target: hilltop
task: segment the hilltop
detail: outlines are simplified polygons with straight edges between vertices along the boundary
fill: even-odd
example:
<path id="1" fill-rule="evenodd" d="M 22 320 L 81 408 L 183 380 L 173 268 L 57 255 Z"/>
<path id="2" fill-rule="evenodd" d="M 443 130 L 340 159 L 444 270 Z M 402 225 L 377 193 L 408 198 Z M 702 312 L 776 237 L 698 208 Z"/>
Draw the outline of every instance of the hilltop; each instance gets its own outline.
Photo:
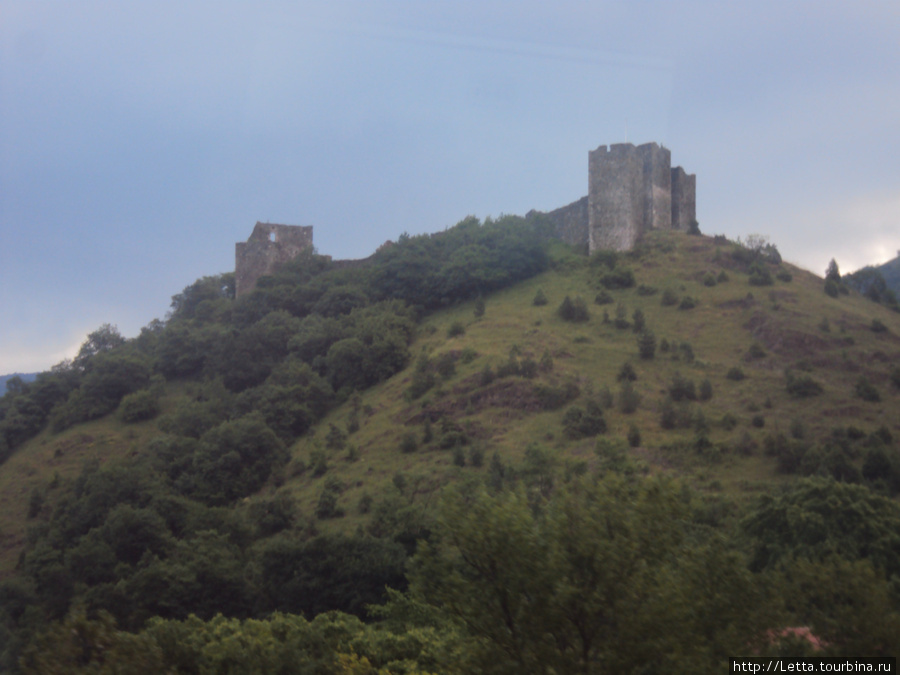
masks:
<path id="1" fill-rule="evenodd" d="M 2 399 L 6 462 L 0 468 L 0 571 L 45 619 L 61 619 L 75 599 L 110 610 L 123 627 L 138 631 L 149 617 L 265 616 L 274 609 L 313 616 L 331 608 L 365 616 L 365 604 L 382 600 L 384 584 L 404 588 L 404 563 L 418 540 L 430 538 L 441 496 L 450 490 L 525 488 L 533 499 L 551 499 L 555 489 L 583 476 L 670 476 L 692 492 L 697 521 L 731 536 L 763 495 L 777 495 L 809 476 L 840 481 L 893 504 L 900 482 L 896 437 L 900 434 L 900 315 L 845 288 L 834 296 L 825 293 L 823 279 L 781 261 L 776 247 L 755 236 L 742 243 L 672 231 L 649 232 L 632 252 L 584 255 L 553 239 L 541 217 L 481 222 L 471 218 L 439 235 L 408 237 L 377 253 L 366 268 L 340 269 L 310 251 L 261 281 L 254 293 L 234 301 L 233 274 L 199 280 L 173 299 L 171 315 L 127 342 L 108 325 L 93 333 L 71 367 L 43 375 L 16 396 Z M 309 558 L 320 561 L 299 580 L 284 565 Z M 30 635 L 21 620 L 6 620 L 11 635 Z"/>

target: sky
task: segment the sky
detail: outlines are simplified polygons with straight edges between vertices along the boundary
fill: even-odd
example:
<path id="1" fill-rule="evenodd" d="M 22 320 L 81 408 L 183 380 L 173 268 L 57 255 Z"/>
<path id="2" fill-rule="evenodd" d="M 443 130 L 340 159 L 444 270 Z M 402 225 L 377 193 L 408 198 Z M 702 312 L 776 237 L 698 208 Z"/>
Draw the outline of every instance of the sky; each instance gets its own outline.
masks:
<path id="1" fill-rule="evenodd" d="M 656 142 L 670 149 L 673 163 L 697 175 L 697 219 L 706 234 L 767 235 L 786 260 L 821 275 L 833 256 L 843 272 L 894 258 L 900 239 L 900 2 L 681 1 L 677 0 L 573 1 L 330 0 L 326 2 L 143 1 L 127 2 L 0 0 L 0 373 L 43 371 L 77 352 L 87 333 L 108 322 L 129 338 L 168 311 L 171 297 L 200 277 L 234 270 L 234 243 L 247 239 L 256 221 L 313 226 L 316 250 L 339 259 L 364 257 L 398 235 L 441 231 L 464 218 L 553 210 L 587 195 L 587 152 L 603 144 Z"/>

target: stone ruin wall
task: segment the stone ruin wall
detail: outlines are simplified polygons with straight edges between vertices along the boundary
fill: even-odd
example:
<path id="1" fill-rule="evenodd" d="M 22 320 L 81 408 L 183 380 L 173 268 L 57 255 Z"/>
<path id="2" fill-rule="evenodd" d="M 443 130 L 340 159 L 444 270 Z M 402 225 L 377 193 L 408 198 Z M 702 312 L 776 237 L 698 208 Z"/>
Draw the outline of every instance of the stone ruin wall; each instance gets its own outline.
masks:
<path id="1" fill-rule="evenodd" d="M 641 145 L 619 144 L 599 147 L 589 153 L 589 193 L 587 197 L 544 215 L 554 224 L 557 237 L 574 246 L 586 246 L 589 252 L 605 249 L 624 251 L 632 249 L 645 232 L 655 229 L 673 229 L 687 231 L 696 218 L 696 176 L 685 172 L 682 167 L 671 167 L 671 155 L 669 150 L 655 143 Z"/>
<path id="2" fill-rule="evenodd" d="M 685 172 L 682 167 L 672 167 L 670 150 L 655 143 L 639 145 L 624 143 L 598 147 L 589 153 L 589 195 L 544 215 L 553 225 L 557 238 L 573 246 L 586 248 L 588 252 L 606 249 L 621 251 L 631 250 L 645 232 L 655 229 L 673 229 L 687 231 L 696 219 L 696 176 Z M 278 267 L 313 245 L 313 227 L 283 225 L 257 222 L 249 239 L 236 245 L 235 287 L 236 297 L 251 293 L 260 277 L 274 272 Z M 334 261 L 338 267 L 360 267 L 371 263 L 373 256 L 359 260 Z M 527 217 L 537 214 L 532 210 Z"/>
<path id="3" fill-rule="evenodd" d="M 257 222 L 248 240 L 236 243 L 235 286 L 235 296 L 239 297 L 251 292 L 255 287 L 258 279 L 273 272 L 281 265 L 291 260 L 304 250 L 313 247 L 313 226 L 296 226 Z"/>
<path id="4" fill-rule="evenodd" d="M 577 201 L 543 215 L 553 224 L 556 237 L 574 247 L 583 247 L 586 252 L 589 237 L 588 226 L 588 197 L 586 196 Z M 532 211 L 526 214 L 526 218 L 536 215 L 538 211 Z"/>
<path id="5" fill-rule="evenodd" d="M 671 169 L 672 195 L 672 228 L 686 232 L 696 220 L 696 176 L 685 172 L 681 166 Z"/>

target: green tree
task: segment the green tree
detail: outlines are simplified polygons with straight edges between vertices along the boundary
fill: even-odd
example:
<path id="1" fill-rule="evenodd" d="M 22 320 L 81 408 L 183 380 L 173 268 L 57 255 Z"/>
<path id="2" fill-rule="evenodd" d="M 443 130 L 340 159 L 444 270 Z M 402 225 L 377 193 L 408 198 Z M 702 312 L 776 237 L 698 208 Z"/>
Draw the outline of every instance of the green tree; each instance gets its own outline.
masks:
<path id="1" fill-rule="evenodd" d="M 594 484 L 575 482 L 536 511 L 522 491 L 498 494 L 449 495 L 432 539 L 421 545 L 411 569 L 411 594 L 458 623 L 473 640 L 470 648 L 477 662 L 496 673 L 710 672 L 750 645 L 760 645 L 771 618 L 769 604 L 737 556 L 715 538 L 700 546 L 685 539 L 681 524 L 689 513 L 675 486 L 657 479 L 631 483 L 612 475 Z"/>

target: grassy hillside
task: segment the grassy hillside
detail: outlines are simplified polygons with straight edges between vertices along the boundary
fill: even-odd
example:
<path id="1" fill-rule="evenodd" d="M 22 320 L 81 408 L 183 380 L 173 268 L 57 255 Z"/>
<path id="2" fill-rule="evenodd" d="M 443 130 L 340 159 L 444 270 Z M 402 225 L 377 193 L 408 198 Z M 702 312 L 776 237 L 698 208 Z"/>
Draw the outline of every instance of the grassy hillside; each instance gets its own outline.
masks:
<path id="1" fill-rule="evenodd" d="M 411 349 L 437 362 L 445 354 L 455 359 L 455 372 L 415 401 L 403 396 L 413 381 L 415 365 L 332 412 L 311 435 L 296 442 L 293 455 L 303 462 L 313 453 L 324 452 L 330 460 L 329 475 L 337 476 L 345 487 L 340 500 L 348 515 L 338 526 L 352 529 L 367 519 L 355 508 L 363 494 L 380 495 L 398 471 L 421 482 L 423 491 L 475 473 L 487 473 L 490 456 L 496 451 L 504 463 L 518 464 L 531 443 L 545 449 L 553 461 L 579 471 L 600 461 L 595 445 L 625 445 L 632 424 L 640 431 L 640 443 L 627 453 L 650 470 L 671 470 L 690 474 L 699 486 L 736 497 L 787 479 L 775 457 L 765 455 L 764 440 L 777 434 L 824 440 L 851 427 L 867 435 L 883 426 L 898 435 L 898 391 L 890 382 L 890 369 L 900 355 L 900 321 L 896 315 L 857 296 L 834 299 L 822 293 L 822 278 L 784 264 L 792 279 L 770 286 L 751 286 L 727 247 L 708 239 L 667 233 L 650 239 L 641 251 L 616 263 L 633 269 L 638 283 L 632 289 L 608 291 L 613 303 L 594 305 L 602 269 L 574 256 L 559 256 L 553 270 L 486 298 L 484 316 L 473 317 L 474 302 L 438 313 L 424 322 Z M 686 404 L 689 428 L 663 429 L 660 421 L 668 390 L 677 375 L 699 386 L 704 379 L 712 385 L 712 398 Z M 614 405 L 603 402 L 608 431 L 595 438 L 572 439 L 565 433 L 563 419 L 568 407 L 606 398 L 611 393 Z M 668 353 L 657 347 L 654 359 L 640 359 L 634 330 L 614 327 L 617 305 L 624 305 L 629 323 L 638 309 L 659 343 L 668 341 Z M 530 379 L 512 376 L 481 385 L 483 369 L 500 370 L 511 358 L 539 360 L 546 351 L 552 356 L 553 370 Z M 358 459 L 348 462 L 345 450 L 327 450 L 325 437 L 330 426 L 346 430 L 355 407 L 361 409 L 359 430 L 346 436 Z M 535 394 L 536 386 L 562 387 L 574 383 L 581 395 L 556 410 L 544 410 Z M 624 414 L 617 403 L 622 389 L 616 375 L 629 362 L 637 373 L 634 388 L 642 400 L 634 413 Z M 307 473 L 289 479 L 285 485 L 312 510 L 320 480 Z M 581 323 L 564 322 L 556 311 L 566 295 L 586 299 L 590 318 Z M 441 449 L 441 425 L 465 433 L 465 468 L 455 465 L 452 448 Z M 789 394 L 785 372 L 820 383 L 823 393 L 806 399 Z M 856 390 L 863 377 L 881 394 L 878 403 L 861 399 Z M 406 435 L 416 438 L 418 449 L 407 454 L 401 450 Z M 675 305 L 663 306 L 661 299 L 668 289 L 679 298 Z M 724 273 L 729 279 L 707 287 L 703 279 Z M 425 444 L 425 420 L 431 420 L 434 440 Z M 472 467 L 471 454 L 484 452 L 482 467 Z M 693 309 L 678 308 L 686 295 L 697 301 Z M 548 304 L 534 307 L 533 298 L 540 290 Z M 454 324 L 465 327 L 463 335 L 447 336 Z M 889 330 L 873 332 L 873 320 L 882 322 Z M 728 379 L 731 370 L 741 369 L 743 380 Z M 681 345 L 690 345 L 694 359 L 687 358 Z M 698 450 L 698 435 L 707 439 Z M 862 464 L 861 451 L 852 461 Z"/>
<path id="2" fill-rule="evenodd" d="M 74 599 L 110 611 L 127 630 L 139 630 L 149 617 L 262 617 L 275 610 L 310 616 L 332 608 L 365 616 L 365 606 L 402 581 L 405 556 L 436 527 L 434 516 L 450 485 L 463 489 L 521 487 L 541 500 L 577 475 L 676 476 L 692 491 L 697 522 L 732 536 L 763 494 L 777 495 L 804 475 L 826 477 L 895 499 L 900 487 L 900 370 L 900 315 L 853 292 L 825 294 L 823 279 L 782 262 L 773 246 L 671 232 L 654 232 L 632 254 L 581 256 L 558 242 L 503 244 L 530 252 L 499 278 L 484 261 L 507 249 L 479 244 L 479 225 L 466 221 L 450 234 L 464 241 L 434 254 L 432 239 L 405 241 L 372 269 L 332 272 L 317 258 L 275 277 L 248 301 L 222 296 L 222 279 L 202 279 L 174 299 L 171 319 L 150 325 L 136 341 L 123 341 L 106 327 L 93 335 L 80 357 L 86 365 L 46 378 L 4 407 L 7 438 L 20 439 L 0 468 L 0 577 L 23 606 L 41 606 L 41 613 L 4 620 L 26 642 L 47 620 L 62 619 Z M 37 434 L 13 436 L 28 405 L 61 389 Z M 299 583 L 290 565 L 322 564 Z M 417 251 L 444 262 L 415 265 Z M 22 644 L 9 637 L 8 653 L 17 654 Z"/>
<path id="3" fill-rule="evenodd" d="M 552 464 L 577 472 L 595 468 L 608 453 L 627 448 L 626 455 L 648 471 L 673 471 L 688 475 L 701 488 L 736 500 L 790 478 L 766 450 L 766 439 L 780 435 L 826 440 L 835 434 L 868 435 L 883 426 L 900 436 L 897 389 L 890 381 L 891 366 L 900 358 L 900 316 L 855 295 L 832 298 L 823 293 L 821 278 L 784 264 L 791 281 L 775 279 L 772 286 L 750 286 L 748 274 L 731 255 L 731 245 L 675 233 L 659 233 L 633 254 L 620 257 L 614 268 L 634 271 L 634 287 L 607 291 L 600 281 L 609 266 L 557 249 L 550 271 L 484 298 L 485 315 L 474 317 L 474 300 L 430 315 L 419 325 L 410 348 L 413 362 L 387 381 L 356 394 L 336 408 L 290 446 L 291 461 L 261 492 L 288 492 L 317 527 L 352 532 L 373 520 L 364 503 L 395 491 L 395 481 L 405 481 L 405 497 L 425 510 L 445 483 L 488 474 L 495 452 L 504 466 L 521 466 L 528 447 L 541 450 Z M 20 449 L 0 470 L 1 573 L 10 575 L 24 543 L 27 526 L 40 520 L 31 497 L 34 491 L 47 497 L 39 512 L 46 514 L 86 460 L 125 461 L 141 454 L 158 431 L 156 420 L 127 425 L 113 415 L 54 434 L 47 429 Z M 607 432 L 575 439 L 563 428 L 566 411 L 591 399 L 600 402 Z M 669 390 L 678 375 L 698 390 L 705 379 L 712 387 L 711 399 L 676 403 L 676 429 L 664 429 L 661 421 Z M 616 309 L 622 305 L 629 325 L 638 309 L 658 342 L 654 359 L 640 359 L 634 327 L 616 328 Z M 633 413 L 622 412 L 619 373 L 626 362 L 633 366 L 639 404 Z M 343 518 L 315 519 L 316 506 L 330 477 Z M 513 360 L 539 362 L 549 352 L 552 370 L 537 368 L 534 377 L 496 375 Z M 582 322 L 563 321 L 557 311 L 565 296 L 584 298 L 590 318 Z M 167 383 L 162 415 L 189 400 L 199 385 Z M 785 372 L 820 383 L 823 393 L 806 399 L 789 394 Z M 408 394 L 423 356 L 436 377 L 436 385 L 414 400 Z M 540 389 L 563 392 L 568 384 L 578 395 L 558 406 L 543 402 Z M 880 401 L 865 401 L 856 391 L 862 377 L 880 394 Z M 434 370 L 442 357 L 455 372 L 445 378 Z M 859 469 L 865 451 L 851 451 L 850 461 Z M 628 432 L 637 428 L 641 441 L 628 448 Z M 613 302 L 595 305 L 594 297 L 605 292 Z M 681 309 L 685 296 L 696 301 L 692 309 Z M 667 292 L 675 295 L 675 304 L 663 305 Z M 881 322 L 888 330 L 872 331 L 873 322 Z M 540 291 L 548 304 L 532 303 Z M 738 368 L 744 379 L 729 379 Z M 485 368 L 495 376 L 486 384 Z M 463 333 L 449 337 L 453 326 Z"/>

